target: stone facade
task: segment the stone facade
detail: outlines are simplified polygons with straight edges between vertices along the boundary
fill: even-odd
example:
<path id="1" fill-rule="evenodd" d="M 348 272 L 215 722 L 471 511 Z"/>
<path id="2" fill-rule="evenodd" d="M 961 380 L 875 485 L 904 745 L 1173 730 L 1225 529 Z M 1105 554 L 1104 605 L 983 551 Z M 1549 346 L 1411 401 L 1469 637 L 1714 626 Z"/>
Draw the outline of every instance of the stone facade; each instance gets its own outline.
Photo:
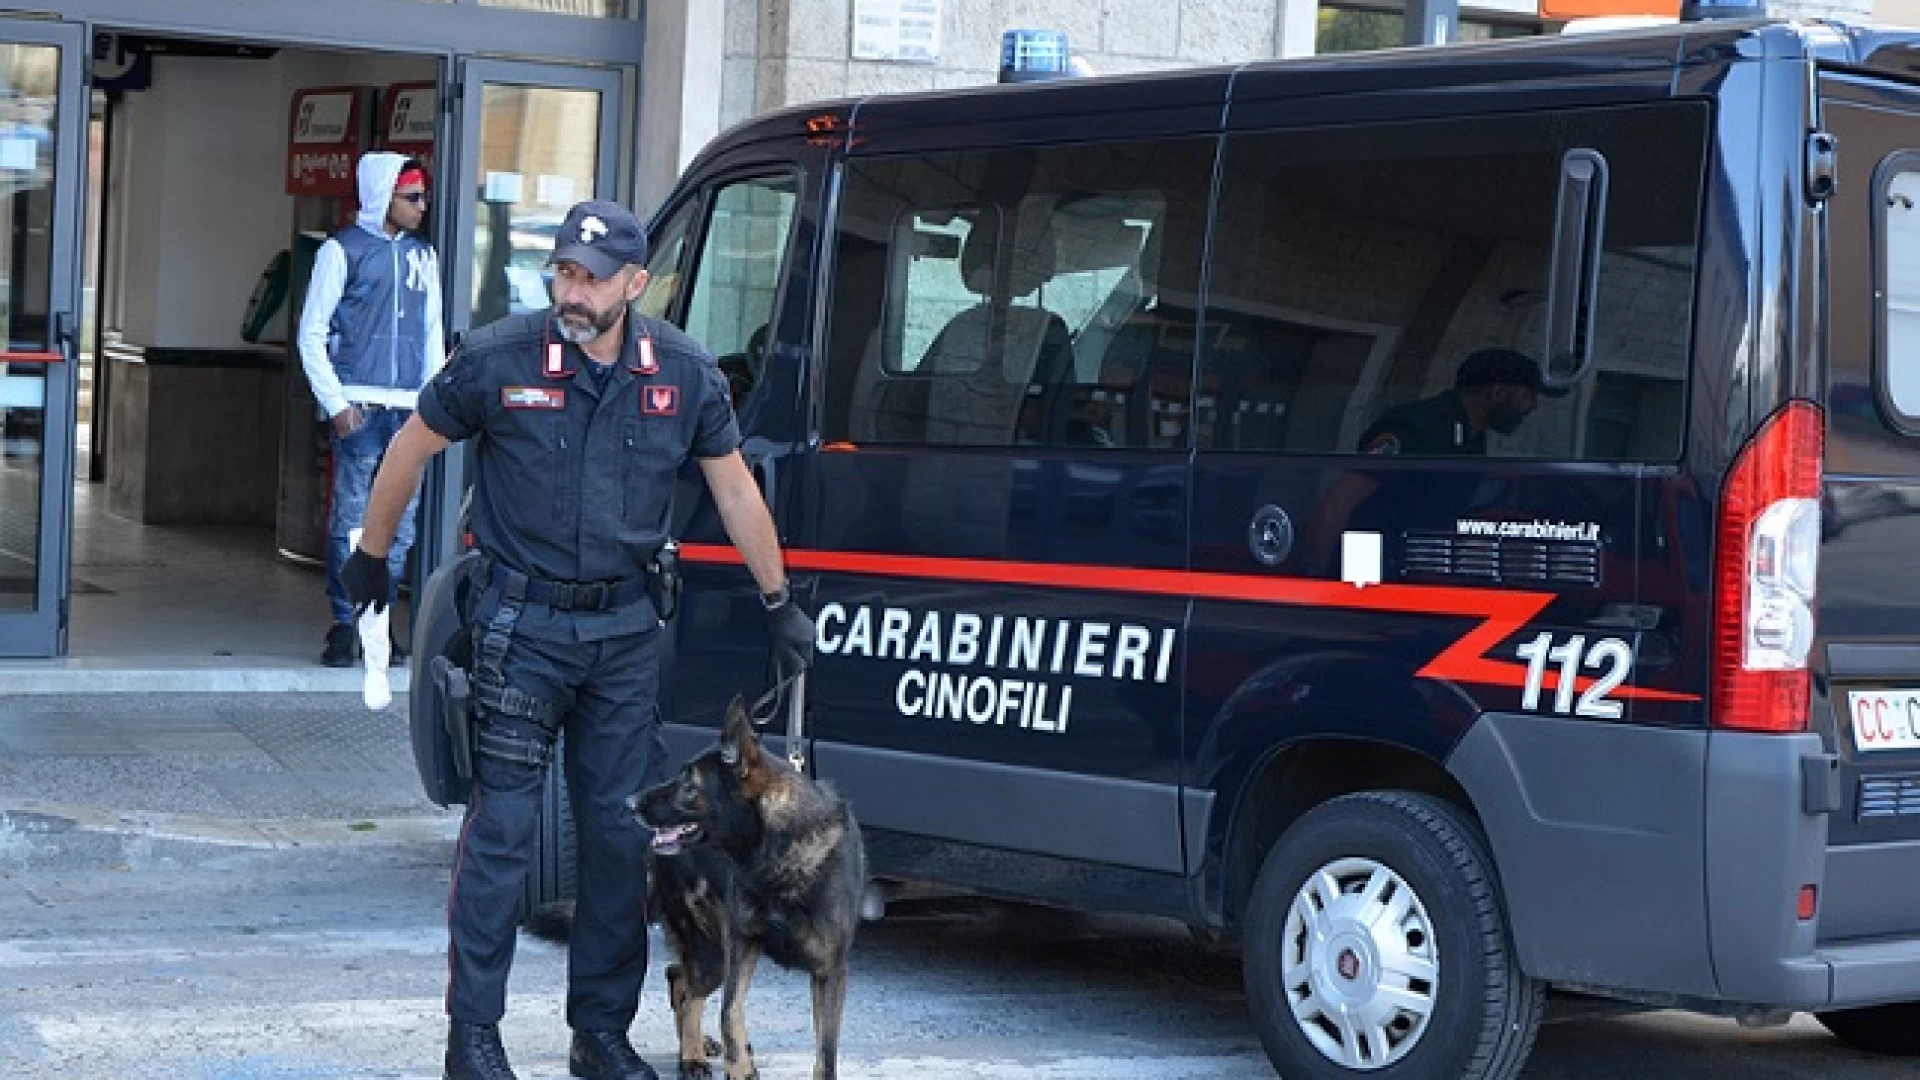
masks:
<path id="1" fill-rule="evenodd" d="M 854 0 L 726 0 L 719 121 L 722 128 L 757 114 L 790 104 L 882 92 L 929 91 L 996 82 L 1001 32 L 1015 27 L 1065 31 L 1073 53 L 1099 74 L 1113 74 L 1231 63 L 1313 53 L 1317 7 L 1307 0 L 941 0 L 940 54 L 937 63 L 896 63 L 852 59 Z M 1785 17 L 1819 17 L 1920 26 L 1920 0 L 1786 0 L 1769 4 L 1771 13 Z M 1511 0 L 1464 5 L 1462 15 L 1524 20 L 1536 6 Z"/>
<path id="2" fill-rule="evenodd" d="M 1306 49 L 1299 48 L 1297 26 L 1285 26 L 1280 0 L 943 0 L 939 61 L 933 64 L 881 62 L 852 59 L 853 0 L 726 0 L 726 38 L 721 109 L 723 126 L 789 103 L 882 92 L 923 91 L 989 84 L 997 80 L 1001 31 L 1017 27 L 1065 31 L 1074 54 L 1102 75 L 1228 63 L 1310 51 L 1312 22 L 1305 23 Z M 1283 41 L 1283 29 L 1293 29 L 1292 41 Z"/>

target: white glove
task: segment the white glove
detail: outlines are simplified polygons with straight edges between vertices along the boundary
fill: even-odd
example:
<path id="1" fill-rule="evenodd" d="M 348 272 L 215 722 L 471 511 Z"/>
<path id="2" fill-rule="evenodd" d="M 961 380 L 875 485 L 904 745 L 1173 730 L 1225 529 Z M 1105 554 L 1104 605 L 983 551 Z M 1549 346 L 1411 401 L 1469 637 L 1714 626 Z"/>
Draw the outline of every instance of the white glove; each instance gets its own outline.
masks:
<path id="1" fill-rule="evenodd" d="M 393 701 L 388 672 L 391 650 L 391 643 L 389 626 L 390 608 L 384 607 L 377 611 L 370 604 L 356 620 L 365 666 L 363 681 L 363 702 L 368 709 L 377 711 L 385 708 Z M 353 528 L 349 535 L 349 549 L 357 548 L 361 531 Z"/>

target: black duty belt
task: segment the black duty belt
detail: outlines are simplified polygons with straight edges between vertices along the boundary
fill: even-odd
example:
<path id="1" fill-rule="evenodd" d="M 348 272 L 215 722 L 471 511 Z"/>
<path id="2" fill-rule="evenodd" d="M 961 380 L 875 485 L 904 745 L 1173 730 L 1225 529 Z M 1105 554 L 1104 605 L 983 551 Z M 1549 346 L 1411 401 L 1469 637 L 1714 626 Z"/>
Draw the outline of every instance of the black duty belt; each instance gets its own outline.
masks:
<path id="1" fill-rule="evenodd" d="M 648 596 L 648 582 L 645 573 L 622 579 L 586 582 L 565 581 L 536 578 L 515 571 L 490 558 L 489 578 L 492 584 L 501 588 L 507 597 L 544 605 L 556 610 L 575 611 L 601 611 L 619 608 Z"/>

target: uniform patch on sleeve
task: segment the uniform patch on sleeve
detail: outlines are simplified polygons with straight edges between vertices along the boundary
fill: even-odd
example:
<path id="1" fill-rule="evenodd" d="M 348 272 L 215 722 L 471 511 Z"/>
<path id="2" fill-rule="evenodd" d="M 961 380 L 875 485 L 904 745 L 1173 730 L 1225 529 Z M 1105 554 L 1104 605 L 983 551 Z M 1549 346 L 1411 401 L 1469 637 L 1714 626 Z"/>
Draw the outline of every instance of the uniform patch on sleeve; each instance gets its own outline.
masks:
<path id="1" fill-rule="evenodd" d="M 677 416 L 679 399 L 679 387 L 674 385 L 648 385 L 641 388 L 641 410 L 643 414 L 654 416 Z"/>
<path id="2" fill-rule="evenodd" d="M 540 409 L 557 410 L 565 408 L 565 390 L 540 387 L 510 386 L 502 388 L 502 403 L 506 409 Z"/>
<path id="3" fill-rule="evenodd" d="M 1390 432 L 1382 432 L 1369 441 L 1363 452 L 1370 454 L 1396 455 L 1401 452 L 1402 446 L 1398 437 Z"/>

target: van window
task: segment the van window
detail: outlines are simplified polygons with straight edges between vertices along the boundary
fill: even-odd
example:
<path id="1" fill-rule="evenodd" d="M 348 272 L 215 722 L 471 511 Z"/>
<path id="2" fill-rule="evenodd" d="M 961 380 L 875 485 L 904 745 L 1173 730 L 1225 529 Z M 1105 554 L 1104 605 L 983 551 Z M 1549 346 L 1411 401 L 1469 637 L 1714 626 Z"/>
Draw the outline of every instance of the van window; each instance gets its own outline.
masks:
<path id="1" fill-rule="evenodd" d="M 731 182 L 719 188 L 710 202 L 710 214 L 693 279 L 684 330 L 716 356 L 733 389 L 736 402 L 756 383 L 764 365 L 766 344 L 783 271 L 797 203 L 798 176 L 788 173 Z"/>
<path id="2" fill-rule="evenodd" d="M 1658 105 L 1247 134 L 1228 138 L 1203 338 L 1196 427 L 1202 449 L 1362 453 L 1388 410 L 1414 408 L 1449 417 L 1462 360 L 1489 347 L 1514 351 L 1539 364 L 1562 162 L 1569 150 L 1590 149 L 1604 157 L 1608 177 L 1591 374 L 1565 396 L 1505 395 L 1525 417 L 1480 428 L 1485 435 L 1453 440 L 1459 452 L 1569 460 L 1672 461 L 1680 454 L 1707 111 L 1703 103 Z M 1388 452 L 1445 453 L 1447 448 L 1395 445 Z"/>
<path id="3" fill-rule="evenodd" d="M 673 212 L 673 216 L 657 230 L 652 238 L 646 267 L 648 279 L 636 304 L 637 309 L 646 316 L 665 319 L 670 317 L 672 307 L 679 294 L 682 281 L 681 271 L 689 232 L 700 200 L 696 197 L 688 200 Z"/>
<path id="4" fill-rule="evenodd" d="M 1883 361 L 1886 396 L 1893 409 L 1910 422 L 1920 425 L 1920 171 L 1900 171 L 1889 174 L 1885 195 L 1885 279 L 1883 285 L 1886 308 L 1885 355 Z"/>
<path id="5" fill-rule="evenodd" d="M 976 446 L 1185 447 L 1198 272 L 1213 141 L 1186 140 L 884 157 L 851 162 L 845 172 L 836 248 L 822 437 L 859 443 Z"/>

